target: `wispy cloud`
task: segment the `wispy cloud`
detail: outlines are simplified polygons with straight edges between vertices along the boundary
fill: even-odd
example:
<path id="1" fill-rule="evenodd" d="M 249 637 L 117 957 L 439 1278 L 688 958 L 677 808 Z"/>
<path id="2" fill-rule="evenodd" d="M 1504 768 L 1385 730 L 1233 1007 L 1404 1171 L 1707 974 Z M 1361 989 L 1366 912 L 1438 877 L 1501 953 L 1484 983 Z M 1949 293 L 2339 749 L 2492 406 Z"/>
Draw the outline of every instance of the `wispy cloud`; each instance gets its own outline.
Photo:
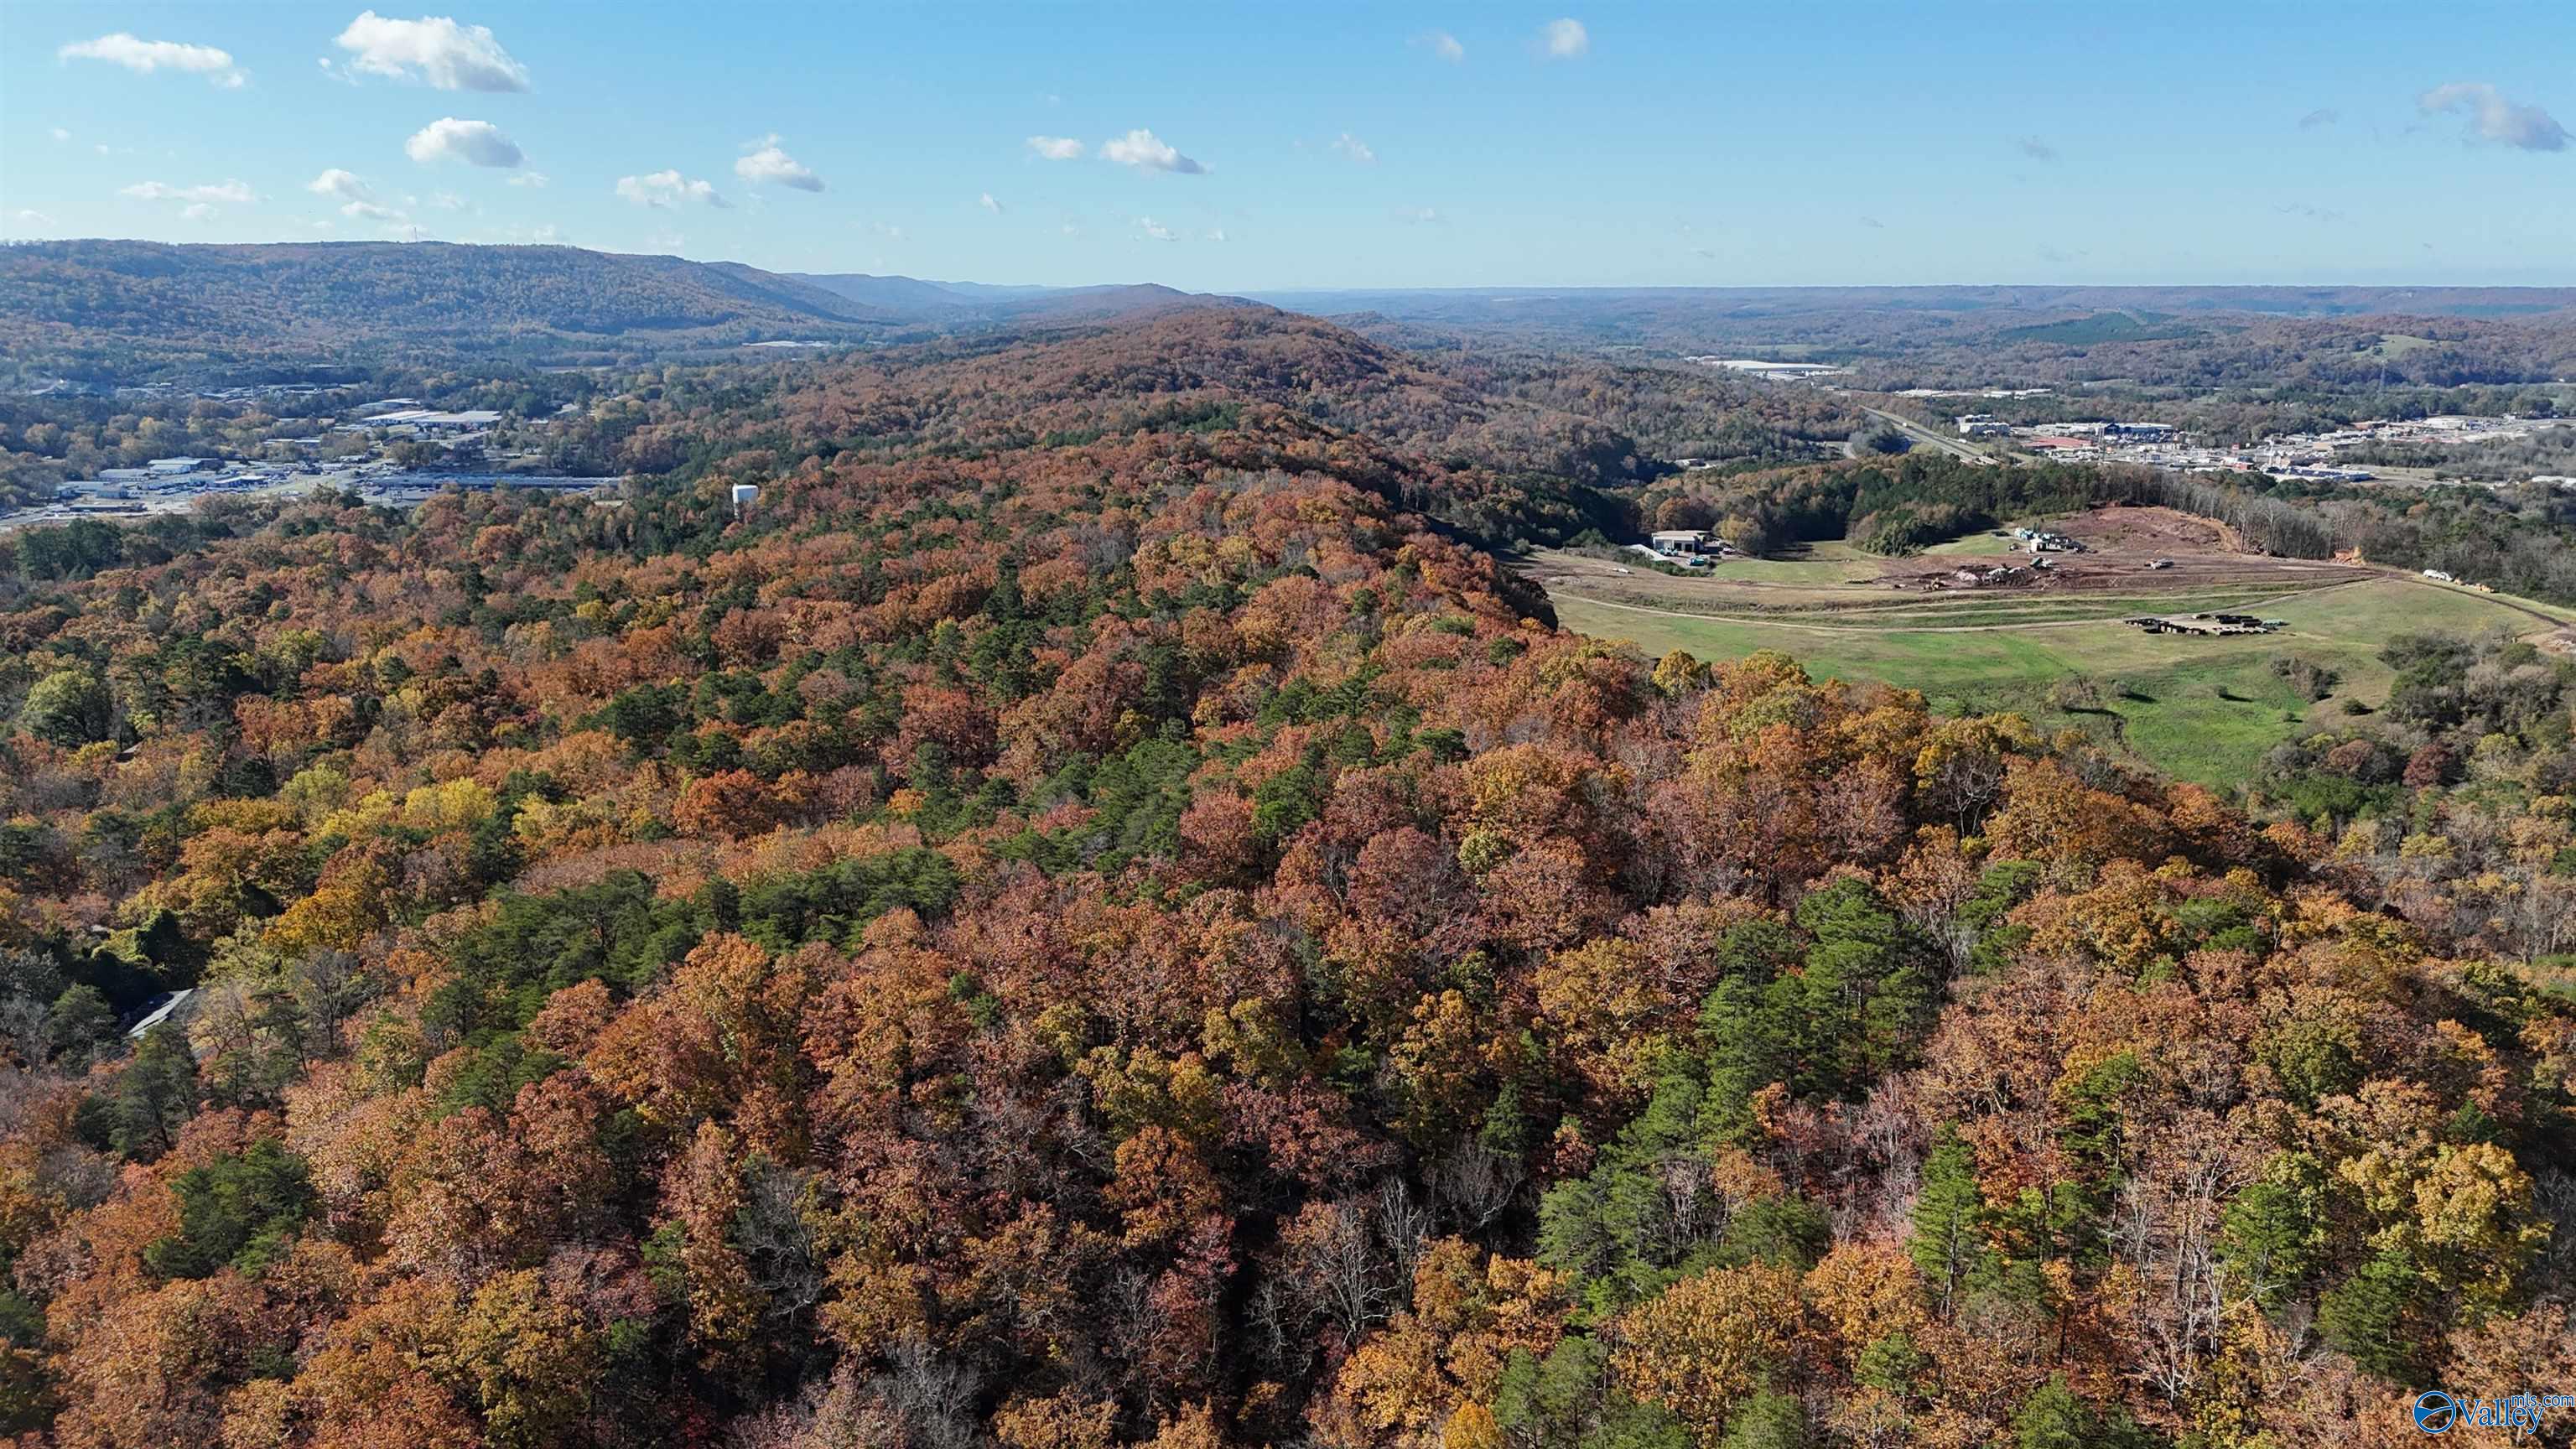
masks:
<path id="1" fill-rule="evenodd" d="M 1858 224 L 1865 228 L 1875 230 L 1885 230 L 1885 224 L 1875 216 L 1863 215 L 1857 218 Z"/>
<path id="2" fill-rule="evenodd" d="M 523 164 L 524 154 L 510 138 L 491 122 L 446 117 L 428 125 L 405 141 L 405 153 L 418 163 L 427 164 L 453 159 L 488 168 L 514 168 Z"/>
<path id="3" fill-rule="evenodd" d="M 1359 164 L 1372 164 L 1377 158 L 1372 148 L 1349 132 L 1345 131 L 1332 143 L 1330 149 Z"/>
<path id="4" fill-rule="evenodd" d="M 418 79 L 436 89 L 490 92 L 520 92 L 530 89 L 529 72 L 500 45 L 488 27 L 461 25 L 450 17 L 431 17 L 407 20 L 379 16 L 370 9 L 351 22 L 336 39 L 335 44 L 350 55 L 347 69 L 358 74 Z"/>
<path id="5" fill-rule="evenodd" d="M 120 188 L 120 195 L 150 201 L 180 201 L 202 205 L 219 203 L 248 204 L 256 199 L 248 184 L 228 178 L 225 182 L 190 186 L 175 186 L 157 181 L 147 181 Z"/>
<path id="6" fill-rule="evenodd" d="M 1420 43 L 1427 46 L 1438 59 L 1454 64 L 1463 62 L 1466 55 L 1466 47 L 1456 36 L 1444 30 L 1434 30 L 1421 38 Z"/>
<path id="7" fill-rule="evenodd" d="M 1167 226 L 1148 216 L 1137 218 L 1136 225 L 1140 235 L 1145 238 L 1167 242 L 1177 240 L 1177 233 Z"/>
<path id="8" fill-rule="evenodd" d="M 1542 25 L 1539 35 L 1539 46 L 1542 54 L 1550 59 L 1576 59 L 1588 54 L 1590 42 L 1587 28 L 1580 21 L 1570 18 L 1560 18 Z"/>
<path id="9" fill-rule="evenodd" d="M 46 213 L 30 209 L 18 209 L 11 214 L 13 222 L 26 225 L 49 226 L 54 225 L 54 218 Z"/>
<path id="10" fill-rule="evenodd" d="M 823 192 L 826 185 L 816 173 L 790 156 L 781 148 L 779 135 L 772 133 L 758 141 L 747 144 L 747 153 L 736 160 L 734 169 L 737 176 L 752 184 L 771 184 L 809 192 Z"/>
<path id="11" fill-rule="evenodd" d="M 1434 208 L 1425 206 L 1399 210 L 1396 214 L 1398 219 L 1410 224 L 1424 225 L 1437 223 L 1442 220 L 1442 215 Z"/>
<path id="12" fill-rule="evenodd" d="M 988 191 L 980 194 L 979 199 L 980 207 L 990 213 L 998 215 L 1004 213 L 1006 208 Z"/>
<path id="13" fill-rule="evenodd" d="M 621 177 L 614 184 L 615 194 L 634 204 L 666 210 L 688 202 L 695 202 L 722 209 L 730 205 L 708 180 L 700 178 L 687 178 L 675 168 L 648 174 Z"/>
<path id="14" fill-rule="evenodd" d="M 550 179 L 544 172 L 526 171 L 507 179 L 507 185 L 528 189 L 541 189 L 550 185 Z"/>
<path id="15" fill-rule="evenodd" d="M 1225 230 L 1221 228 L 1210 228 L 1204 235 L 1206 240 L 1212 243 L 1224 243 L 1229 239 Z"/>
<path id="16" fill-rule="evenodd" d="M 2491 84 L 2462 82 L 2447 84 L 2422 93 L 2418 104 L 2423 113 L 2460 112 L 2468 115 L 2473 132 L 2480 140 L 2531 151 L 2560 151 L 2568 148 L 2570 133 L 2545 110 L 2536 105 L 2516 104 Z"/>
<path id="17" fill-rule="evenodd" d="M 2059 152 L 2046 141 L 2036 136 L 2026 136 L 2015 144 L 2022 155 L 2036 161 L 2053 163 L 2059 159 Z"/>
<path id="18" fill-rule="evenodd" d="M 59 60 L 90 59 L 118 65 L 144 75 L 164 70 L 201 75 L 220 88 L 235 89 L 245 85 L 247 78 L 228 51 L 212 46 L 166 41 L 147 41 L 122 31 L 91 40 L 63 45 L 57 53 Z"/>
<path id="19" fill-rule="evenodd" d="M 1126 136 L 1102 143 L 1098 152 L 1103 159 L 1140 170 L 1190 175 L 1205 174 L 1208 168 L 1164 142 L 1148 129 L 1139 128 L 1130 131 Z"/>
<path id="20" fill-rule="evenodd" d="M 2331 108 L 2319 108 L 2306 113 L 2297 120 L 2297 128 L 2304 131 L 2330 127 L 2338 123 L 2341 118 L 2339 110 Z"/>
<path id="21" fill-rule="evenodd" d="M 1076 138 L 1038 135 L 1027 137 L 1026 143 L 1031 152 L 1044 159 L 1054 161 L 1066 161 L 1080 159 L 1086 152 L 1085 144 Z"/>

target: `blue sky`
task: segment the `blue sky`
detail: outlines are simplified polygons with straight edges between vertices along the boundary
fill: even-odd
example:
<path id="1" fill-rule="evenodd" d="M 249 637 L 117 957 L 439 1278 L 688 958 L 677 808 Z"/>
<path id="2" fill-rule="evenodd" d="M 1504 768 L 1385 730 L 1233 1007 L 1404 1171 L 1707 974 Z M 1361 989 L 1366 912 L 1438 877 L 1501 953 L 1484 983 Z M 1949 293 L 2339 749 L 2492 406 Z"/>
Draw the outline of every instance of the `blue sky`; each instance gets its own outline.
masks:
<path id="1" fill-rule="evenodd" d="M 558 241 L 804 271 L 864 271 L 999 282 L 1155 281 L 1212 291 L 1336 287 L 2082 282 L 2576 284 L 2576 31 L 2559 0 L 2512 4 L 2306 3 L 1704 5 L 1069 4 L 1021 5 L 515 4 L 363 13 L 359 4 L 58 4 L 0 0 L 0 236 L 235 241 L 423 236 L 462 241 Z"/>

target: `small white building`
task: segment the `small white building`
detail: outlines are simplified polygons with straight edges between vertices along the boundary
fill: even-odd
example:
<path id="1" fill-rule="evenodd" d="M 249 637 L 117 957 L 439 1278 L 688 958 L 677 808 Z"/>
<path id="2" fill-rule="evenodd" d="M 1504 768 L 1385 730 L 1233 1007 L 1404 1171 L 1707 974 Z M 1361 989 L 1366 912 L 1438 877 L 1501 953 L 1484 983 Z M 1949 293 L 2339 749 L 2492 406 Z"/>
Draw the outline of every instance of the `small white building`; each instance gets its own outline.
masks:
<path id="1" fill-rule="evenodd" d="M 1650 534 L 1650 544 L 1653 551 L 1660 554 L 1683 555 L 1700 553 L 1706 540 L 1706 533 L 1702 530 L 1659 530 Z"/>
<path id="2" fill-rule="evenodd" d="M 499 422 L 501 414 L 495 410 L 444 411 L 414 408 L 379 414 L 362 420 L 363 426 L 372 429 L 411 427 L 424 432 L 459 432 L 492 427 Z"/>

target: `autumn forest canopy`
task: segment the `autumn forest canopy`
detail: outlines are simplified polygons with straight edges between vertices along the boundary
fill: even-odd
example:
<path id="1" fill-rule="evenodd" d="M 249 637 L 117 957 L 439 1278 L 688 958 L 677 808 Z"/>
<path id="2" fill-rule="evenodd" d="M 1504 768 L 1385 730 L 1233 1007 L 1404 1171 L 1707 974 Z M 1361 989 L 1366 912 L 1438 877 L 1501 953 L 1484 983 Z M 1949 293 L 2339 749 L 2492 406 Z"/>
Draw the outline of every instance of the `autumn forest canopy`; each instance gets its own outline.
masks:
<path id="1" fill-rule="evenodd" d="M 2106 742 L 1813 674 L 1787 655 L 1660 659 L 1565 631 L 1509 551 L 1664 524 L 1909 551 L 1965 526 L 2169 487 L 2082 470 L 1816 458 L 1856 423 L 1835 401 L 1676 369 L 1405 352 L 1267 308 L 1191 308 L 777 364 L 653 367 L 572 423 L 567 449 L 630 480 L 614 497 L 449 492 L 406 512 L 336 493 L 0 535 L 0 1409 L 24 1442 L 81 1446 L 539 1446 L 1717 1449 L 2007 1445 L 2217 1449 L 2412 1442 L 2415 1392 L 2574 1392 L 2576 780 L 2571 669 L 2511 640 L 2406 639 L 2385 718 L 2268 757 L 2257 798 L 2157 779 Z M 2576 591 L 2513 520 L 2487 511 L 2310 513 L 2259 489 L 2155 496 L 2310 553 L 2368 526 L 2389 550 L 2489 545 Z"/>

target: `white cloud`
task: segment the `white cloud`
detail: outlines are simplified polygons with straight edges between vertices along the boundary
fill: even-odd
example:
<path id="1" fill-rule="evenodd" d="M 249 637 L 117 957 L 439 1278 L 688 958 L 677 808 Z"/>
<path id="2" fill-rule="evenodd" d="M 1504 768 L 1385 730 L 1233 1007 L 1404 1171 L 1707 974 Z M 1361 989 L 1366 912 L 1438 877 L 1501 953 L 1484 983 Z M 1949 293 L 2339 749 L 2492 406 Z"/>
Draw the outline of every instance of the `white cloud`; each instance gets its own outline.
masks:
<path id="1" fill-rule="evenodd" d="M 189 205 L 183 208 L 180 214 L 183 219 L 194 222 L 203 222 L 211 220 L 219 214 L 219 209 L 211 204 L 199 202 Z"/>
<path id="2" fill-rule="evenodd" d="M 19 209 L 12 214 L 12 221 L 21 224 L 43 226 L 50 226 L 54 224 L 54 218 L 45 213 L 30 209 Z"/>
<path id="3" fill-rule="evenodd" d="M 50 128 L 49 132 L 51 139 L 58 143 L 66 143 L 72 139 L 72 134 L 68 129 L 59 126 Z"/>
<path id="4" fill-rule="evenodd" d="M 811 192 L 822 192 L 825 188 L 824 182 L 811 170 L 791 157 L 781 148 L 779 136 L 773 133 L 754 143 L 749 143 L 748 153 L 736 160 L 734 169 L 737 176 L 753 184 L 769 183 Z"/>
<path id="5" fill-rule="evenodd" d="M 1192 175 L 1205 174 L 1207 170 L 1201 163 L 1179 152 L 1147 129 L 1139 128 L 1130 131 L 1125 137 L 1103 142 L 1098 152 L 1103 159 L 1142 170 Z"/>
<path id="6" fill-rule="evenodd" d="M 361 13 L 336 39 L 337 47 L 351 54 L 350 69 L 360 73 L 398 78 L 416 76 L 435 89 L 517 93 L 530 89 L 528 70 L 505 51 L 486 26 L 462 26 L 452 18 L 438 17 L 404 20 L 378 16 L 372 10 Z"/>
<path id="7" fill-rule="evenodd" d="M 332 168 L 322 171 L 305 189 L 315 194 L 356 202 L 372 200 L 372 190 L 367 183 L 353 173 L 341 168 Z"/>
<path id="8" fill-rule="evenodd" d="M 1228 240 L 1227 233 L 1221 228 L 1211 228 L 1205 234 L 1205 240 L 1214 243 L 1222 243 Z"/>
<path id="9" fill-rule="evenodd" d="M 1540 45 L 1544 54 L 1551 59 L 1575 59 L 1588 54 L 1590 44 L 1587 28 L 1580 22 L 1571 18 L 1560 18 L 1540 27 Z"/>
<path id="10" fill-rule="evenodd" d="M 2052 163 L 2059 159 L 2059 152 L 2045 140 L 2036 136 L 2021 138 L 2016 147 L 2025 157 L 2036 161 Z"/>
<path id="11" fill-rule="evenodd" d="M 1149 216 L 1138 218 L 1136 224 L 1140 233 L 1144 237 L 1160 241 L 1173 241 L 1177 239 L 1177 235 L 1172 229 Z"/>
<path id="12" fill-rule="evenodd" d="M 448 159 L 459 159 L 480 167 L 508 168 L 520 166 L 525 158 L 519 147 L 490 122 L 449 117 L 440 119 L 413 135 L 405 142 L 405 153 L 418 163 L 429 164 Z"/>
<path id="13" fill-rule="evenodd" d="M 1086 148 L 1082 142 L 1074 138 L 1034 135 L 1027 138 L 1026 144 L 1032 152 L 1043 159 L 1061 161 L 1080 159 L 1085 153 Z"/>
<path id="14" fill-rule="evenodd" d="M 2524 150 L 2555 151 L 2567 150 L 2571 134 L 2541 106 L 2515 104 L 2492 85 L 2483 83 L 2451 83 L 2427 91 L 2419 97 L 2419 108 L 2426 113 L 2461 111 L 2469 114 L 2474 132 L 2480 139 Z"/>
<path id="15" fill-rule="evenodd" d="M 1453 64 L 1464 62 L 1466 47 L 1450 32 L 1434 30 L 1425 37 L 1424 41 L 1438 58 Z"/>
<path id="16" fill-rule="evenodd" d="M 613 187 L 617 195 L 636 204 L 661 209 L 669 209 L 681 203 L 694 201 L 718 208 L 730 206 L 706 179 L 687 178 L 674 168 L 646 175 L 621 177 Z"/>
<path id="17" fill-rule="evenodd" d="M 352 219 L 369 220 L 381 222 L 399 222 L 407 220 L 407 215 L 398 209 L 382 205 L 370 200 L 361 199 L 350 201 L 340 208 L 341 215 Z"/>
<path id="18" fill-rule="evenodd" d="M 1006 209 L 989 191 L 981 194 L 979 198 L 979 205 L 988 212 L 998 215 L 1004 213 Z"/>
<path id="19" fill-rule="evenodd" d="M 1442 219 L 1440 214 L 1436 209 L 1429 207 L 1417 207 L 1400 210 L 1396 214 L 1398 219 L 1413 224 L 1430 224 L 1438 222 Z"/>
<path id="20" fill-rule="evenodd" d="M 57 59 L 92 59 L 119 65 L 143 75 L 165 70 L 206 76 L 213 84 L 226 89 L 237 89 L 246 83 L 246 74 L 238 68 L 229 52 L 216 47 L 167 41 L 147 41 L 121 31 L 91 40 L 61 46 Z"/>
<path id="21" fill-rule="evenodd" d="M 256 199 L 250 188 L 238 180 L 228 179 L 224 182 L 185 187 L 172 186 L 158 181 L 148 181 L 121 188 L 120 195 L 148 201 L 178 200 L 198 205 L 217 203 L 248 204 Z"/>
<path id="22" fill-rule="evenodd" d="M 530 189 L 542 189 L 550 184 L 550 178 L 542 172 L 527 171 L 507 179 L 507 184 L 511 186 Z"/>
<path id="23" fill-rule="evenodd" d="M 1369 164 L 1377 160 L 1373 149 L 1347 131 L 1342 133 L 1331 145 L 1331 149 L 1360 164 Z"/>

